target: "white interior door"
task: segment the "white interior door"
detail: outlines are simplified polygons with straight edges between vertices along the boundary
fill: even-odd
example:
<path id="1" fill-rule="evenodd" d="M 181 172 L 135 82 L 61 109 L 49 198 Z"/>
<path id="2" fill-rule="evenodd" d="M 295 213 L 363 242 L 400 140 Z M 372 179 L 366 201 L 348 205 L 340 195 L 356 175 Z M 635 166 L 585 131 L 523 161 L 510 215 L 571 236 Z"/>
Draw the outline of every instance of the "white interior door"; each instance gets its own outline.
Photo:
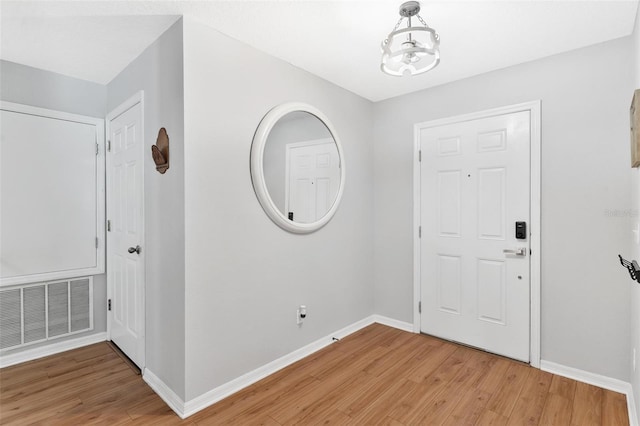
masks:
<path id="1" fill-rule="evenodd" d="M 299 223 L 312 223 L 323 217 L 330 209 L 335 201 L 340 184 L 340 163 L 337 148 L 332 138 L 321 140 L 287 144 L 286 150 L 287 162 L 285 201 L 286 211 L 289 218 Z"/>
<path id="2" fill-rule="evenodd" d="M 419 135 L 422 160 L 420 169 L 421 191 L 421 217 L 422 237 L 420 241 L 421 331 L 430 334 L 471 345 L 492 352 L 527 362 L 530 357 L 530 229 L 530 111 L 525 111 L 422 129 Z M 515 222 L 525 222 L 527 226 L 524 240 L 516 238 Z"/>
<path id="3" fill-rule="evenodd" d="M 145 346 L 144 341 L 144 306 L 145 294 L 144 269 L 145 255 L 142 247 L 144 234 L 143 207 L 143 153 L 142 104 L 139 99 L 135 104 L 121 107 L 108 118 L 108 143 L 109 151 L 107 155 L 107 242 L 108 246 L 107 273 L 110 309 L 109 314 L 109 327 L 110 339 L 140 368 L 144 367 Z"/>

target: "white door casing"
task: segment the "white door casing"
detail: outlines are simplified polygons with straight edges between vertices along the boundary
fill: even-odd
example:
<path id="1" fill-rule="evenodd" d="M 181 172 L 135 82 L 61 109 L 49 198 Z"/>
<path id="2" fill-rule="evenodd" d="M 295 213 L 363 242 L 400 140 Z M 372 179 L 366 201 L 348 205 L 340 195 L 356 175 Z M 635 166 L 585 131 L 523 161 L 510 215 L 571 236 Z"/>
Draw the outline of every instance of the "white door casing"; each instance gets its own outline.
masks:
<path id="1" fill-rule="evenodd" d="M 414 291 L 417 306 L 413 329 L 464 343 L 537 365 L 539 361 L 539 103 L 535 102 L 415 125 L 416 153 L 414 221 L 416 225 Z M 515 221 L 525 221 L 527 225 L 527 240 L 515 239 Z M 524 256 L 502 252 L 514 249 L 523 249 Z"/>
<path id="2" fill-rule="evenodd" d="M 107 116 L 107 221 L 107 285 L 110 308 L 108 315 L 108 337 L 142 370 L 145 364 L 145 277 L 144 224 L 144 144 L 143 121 L 143 93 L 139 92 Z"/>
<path id="3" fill-rule="evenodd" d="M 333 138 L 286 144 L 285 202 L 285 215 L 294 214 L 294 221 L 301 223 L 312 223 L 323 217 L 330 209 L 335 201 L 340 185 L 340 163 L 338 151 Z"/>

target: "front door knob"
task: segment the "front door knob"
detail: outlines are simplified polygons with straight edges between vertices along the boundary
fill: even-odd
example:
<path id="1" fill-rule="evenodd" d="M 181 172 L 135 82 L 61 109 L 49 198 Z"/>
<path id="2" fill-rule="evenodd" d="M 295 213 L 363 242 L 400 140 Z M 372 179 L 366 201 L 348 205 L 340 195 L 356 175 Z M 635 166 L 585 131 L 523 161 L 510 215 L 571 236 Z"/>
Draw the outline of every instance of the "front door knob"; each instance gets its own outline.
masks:
<path id="1" fill-rule="evenodd" d="M 525 256 L 526 254 L 526 248 L 524 247 L 520 248 L 514 249 L 505 249 L 504 248 L 503 253 L 508 254 L 520 256 Z"/>

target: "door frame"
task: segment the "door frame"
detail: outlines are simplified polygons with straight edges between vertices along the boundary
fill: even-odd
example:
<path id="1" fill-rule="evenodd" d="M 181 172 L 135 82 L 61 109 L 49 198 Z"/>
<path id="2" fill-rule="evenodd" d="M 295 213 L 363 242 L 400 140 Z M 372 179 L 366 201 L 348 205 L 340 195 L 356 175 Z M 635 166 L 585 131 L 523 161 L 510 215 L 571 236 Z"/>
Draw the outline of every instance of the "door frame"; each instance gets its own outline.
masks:
<path id="1" fill-rule="evenodd" d="M 145 117 L 144 95 L 144 91 L 140 90 L 107 114 L 105 121 L 105 141 L 107 141 L 105 172 L 105 190 L 106 207 L 105 230 L 106 230 L 106 220 L 110 219 L 110 209 L 109 196 L 110 192 L 109 183 L 109 176 L 111 165 L 111 157 L 107 151 L 110 151 L 110 146 L 111 121 L 119 116 L 139 103 L 141 107 L 141 147 L 142 155 L 141 157 L 143 169 L 141 180 L 139 184 L 142 188 L 142 195 L 141 212 L 142 220 L 140 234 L 140 244 L 145 250 L 146 246 L 145 219 L 144 184 L 145 146 L 144 115 Z M 144 373 L 146 362 L 146 255 L 141 273 L 143 282 L 142 289 L 142 295 L 139 306 L 142 310 L 141 333 L 143 341 L 142 352 L 140 355 L 140 369 Z M 111 299 L 113 295 L 113 283 L 109 273 L 110 255 L 108 245 L 105 251 L 107 263 L 106 271 L 107 291 L 107 300 Z M 111 342 L 111 332 L 113 311 L 107 309 L 107 340 Z M 109 233 L 110 232 L 106 231 L 106 237 L 107 244 L 110 242 Z"/>
<path id="2" fill-rule="evenodd" d="M 444 118 L 414 124 L 413 182 L 414 222 L 414 292 L 413 299 L 414 303 L 413 328 L 414 333 L 420 333 L 420 314 L 418 305 L 421 299 L 421 257 L 420 236 L 421 214 L 420 133 L 422 129 L 436 127 L 500 115 L 526 111 L 530 111 L 530 222 L 531 238 L 530 242 L 531 254 L 529 258 L 530 264 L 530 365 L 540 369 L 540 361 L 541 283 L 541 234 L 540 230 L 541 222 L 541 100 L 523 103 Z"/>

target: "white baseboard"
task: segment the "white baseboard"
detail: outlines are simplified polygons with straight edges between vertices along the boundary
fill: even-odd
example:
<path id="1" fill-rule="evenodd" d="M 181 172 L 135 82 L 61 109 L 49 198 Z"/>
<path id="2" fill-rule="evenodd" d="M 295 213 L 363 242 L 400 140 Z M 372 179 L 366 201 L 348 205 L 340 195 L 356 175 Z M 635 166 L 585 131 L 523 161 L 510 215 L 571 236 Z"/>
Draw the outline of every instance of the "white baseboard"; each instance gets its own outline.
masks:
<path id="1" fill-rule="evenodd" d="M 53 343 L 43 346 L 20 351 L 15 353 L 0 355 L 0 368 L 8 367 L 14 365 L 52 355 L 89 345 L 105 341 L 107 340 L 107 332 L 101 332 L 95 334 Z"/>
<path id="2" fill-rule="evenodd" d="M 143 374 L 143 379 L 167 404 L 179 417 L 183 419 L 187 416 L 184 415 L 184 409 L 185 403 L 176 393 L 151 371 L 146 367 Z"/>
<path id="3" fill-rule="evenodd" d="M 388 326 L 405 331 L 412 333 L 414 333 L 414 327 L 412 323 L 410 323 L 394 319 L 384 316 L 375 314 L 373 317 L 373 322 Z"/>
<path id="4" fill-rule="evenodd" d="M 185 418 L 223 399 L 260 380 L 290 365 L 299 360 L 312 354 L 334 342 L 333 337 L 340 339 L 361 329 L 375 322 L 374 316 L 372 315 L 326 336 L 252 371 L 247 373 L 208 392 L 185 403 L 184 406 L 184 412 Z"/>
<path id="5" fill-rule="evenodd" d="M 626 395 L 630 426 L 639 426 L 638 414 L 635 405 L 635 401 L 633 395 L 633 389 L 631 383 L 601 375 L 570 367 L 548 361 L 541 360 L 540 365 L 540 369 L 547 372 L 565 377 L 596 386 Z"/>
<path id="6" fill-rule="evenodd" d="M 195 398 L 185 402 L 168 386 L 149 369 L 145 369 L 143 378 L 149 385 L 169 406 L 178 416 L 184 419 L 243 389 L 268 376 L 290 365 L 299 360 L 312 354 L 334 342 L 334 338 L 341 339 L 373 323 L 378 323 L 399 329 L 404 331 L 413 332 L 412 324 L 407 323 L 378 315 L 372 315 L 330 334 L 284 356 L 209 391 Z"/>

